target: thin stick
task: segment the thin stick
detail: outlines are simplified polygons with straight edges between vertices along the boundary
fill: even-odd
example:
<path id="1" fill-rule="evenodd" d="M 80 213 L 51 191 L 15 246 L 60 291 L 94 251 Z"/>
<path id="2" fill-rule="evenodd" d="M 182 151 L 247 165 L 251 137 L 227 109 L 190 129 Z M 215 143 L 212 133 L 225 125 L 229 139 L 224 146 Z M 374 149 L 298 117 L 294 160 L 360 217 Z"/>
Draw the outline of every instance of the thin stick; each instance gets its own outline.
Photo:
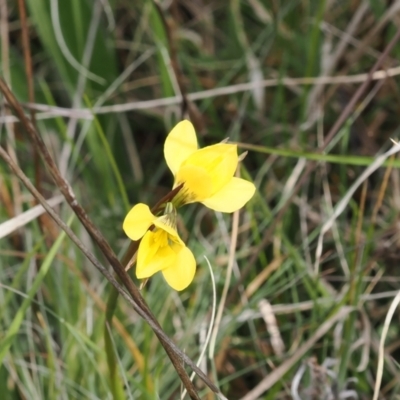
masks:
<path id="1" fill-rule="evenodd" d="M 227 296 L 231 281 L 233 267 L 235 262 L 235 254 L 237 242 L 239 222 L 239 211 L 235 211 L 233 215 L 232 226 L 232 231 L 230 243 L 229 254 L 228 266 L 223 289 L 220 302 L 218 307 L 216 319 L 213 330 L 210 343 L 209 354 L 209 358 L 212 359 L 214 358 L 214 353 L 216 341 L 223 313 L 225 307 L 226 301 Z"/>
<path id="2" fill-rule="evenodd" d="M 363 83 L 368 77 L 367 73 L 336 76 L 306 77 L 293 78 L 287 77 L 279 79 L 267 79 L 260 82 L 249 82 L 226 86 L 187 94 L 188 101 L 197 101 L 249 91 L 257 87 L 275 87 L 280 85 L 288 87 L 294 87 L 304 85 L 335 85 L 357 83 Z M 28 109 L 32 108 L 43 113 L 37 114 L 37 119 L 47 119 L 59 116 L 93 120 L 93 115 L 115 113 L 121 113 L 134 110 L 139 110 L 152 109 L 179 104 L 183 101 L 181 96 L 175 96 L 173 97 L 140 101 L 135 101 L 126 103 L 95 107 L 91 110 L 83 108 L 82 109 L 66 108 L 44 104 L 22 104 Z M 372 80 L 383 80 L 389 77 L 399 76 L 400 72 L 400 67 L 394 67 L 383 70 L 376 71 L 372 76 Z M 13 116 L 8 116 L 0 119 L 3 122 L 16 122 L 18 119 Z"/>

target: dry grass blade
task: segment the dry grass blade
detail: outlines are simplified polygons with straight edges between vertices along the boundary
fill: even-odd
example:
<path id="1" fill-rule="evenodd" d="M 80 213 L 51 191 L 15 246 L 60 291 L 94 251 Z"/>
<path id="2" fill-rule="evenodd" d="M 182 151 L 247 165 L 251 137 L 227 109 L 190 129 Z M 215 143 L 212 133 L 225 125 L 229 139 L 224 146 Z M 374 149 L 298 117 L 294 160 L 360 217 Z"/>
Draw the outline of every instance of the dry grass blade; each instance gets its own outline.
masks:
<path id="1" fill-rule="evenodd" d="M 383 328 L 379 345 L 379 355 L 377 371 L 377 376 L 375 384 L 373 400 L 377 400 L 379 396 L 379 391 L 382 380 L 384 359 L 384 353 L 385 349 L 384 348 L 385 340 L 387 336 L 391 321 L 395 311 L 400 302 L 400 292 L 398 292 L 395 298 L 394 298 L 386 316 L 385 321 Z"/>
<path id="2" fill-rule="evenodd" d="M 0 239 L 7 236 L 16 230 L 24 226 L 45 213 L 45 209 L 41 205 L 37 205 L 17 216 L 11 219 L 0 224 Z M 59 195 L 47 200 L 47 201 L 50 206 L 53 207 L 61 203 L 64 199 L 64 196 Z"/>
<path id="3" fill-rule="evenodd" d="M 232 231 L 229 252 L 229 256 L 228 265 L 223 291 L 221 295 L 221 299 L 218 308 L 216 319 L 211 338 L 209 352 L 209 357 L 211 360 L 214 356 L 214 352 L 216 343 L 216 340 L 220 326 L 228 292 L 230 285 L 235 258 L 235 251 L 237 243 L 238 230 L 239 222 L 239 211 L 235 211 L 233 215 L 232 227 Z"/>
<path id="4" fill-rule="evenodd" d="M 254 279 L 250 282 L 246 288 L 246 296 L 249 298 L 262 286 L 271 274 L 279 268 L 286 257 L 282 256 L 283 257 L 278 257 L 273 259 Z"/>
<path id="5" fill-rule="evenodd" d="M 280 333 L 276 318 L 272 310 L 271 304 L 267 300 L 263 299 L 259 301 L 258 305 L 262 318 L 263 318 L 270 336 L 271 338 L 271 345 L 276 355 L 280 357 L 284 354 L 285 346 Z"/>

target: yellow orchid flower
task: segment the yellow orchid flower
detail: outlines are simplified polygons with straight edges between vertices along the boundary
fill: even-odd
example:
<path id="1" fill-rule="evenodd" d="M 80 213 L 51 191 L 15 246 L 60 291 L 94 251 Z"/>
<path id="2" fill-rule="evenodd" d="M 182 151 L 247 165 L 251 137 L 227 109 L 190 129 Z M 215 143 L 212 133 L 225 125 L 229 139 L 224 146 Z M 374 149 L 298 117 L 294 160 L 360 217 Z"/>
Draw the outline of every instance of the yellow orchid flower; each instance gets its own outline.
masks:
<path id="1" fill-rule="evenodd" d="M 123 223 L 123 229 L 128 237 L 133 240 L 138 240 L 142 238 L 138 251 L 136 269 L 136 275 L 138 279 L 148 278 L 158 272 L 161 271 L 168 284 L 175 290 L 180 291 L 186 288 L 192 281 L 194 277 L 196 269 L 196 262 L 192 253 L 185 245 L 179 236 L 176 227 L 176 211 L 174 207 L 171 203 L 167 203 L 164 216 L 158 217 L 154 216 L 147 205 L 140 203 L 132 208 L 127 215 Z M 154 230 L 148 229 L 154 224 Z"/>
<path id="2" fill-rule="evenodd" d="M 161 271 L 168 284 L 174 289 L 179 291 L 184 289 L 192 282 L 196 269 L 196 264 L 194 256 L 179 237 L 176 227 L 176 207 L 193 202 L 200 202 L 214 210 L 224 212 L 233 212 L 243 207 L 255 192 L 254 184 L 241 178 L 233 177 L 238 165 L 237 145 L 222 143 L 198 149 L 196 134 L 193 126 L 189 121 L 185 120 L 178 123 L 169 134 L 164 144 L 164 153 L 167 164 L 175 178 L 173 188 L 182 187 L 174 198 L 166 206 L 164 215 L 160 217 L 153 215 L 148 206 L 142 203 L 135 205 L 128 213 L 123 224 L 123 229 L 129 238 L 136 241 L 142 238 L 138 251 L 136 270 L 137 278 L 142 279 L 148 278 L 156 273 Z"/>
<path id="3" fill-rule="evenodd" d="M 233 177 L 238 165 L 237 145 L 233 144 L 221 143 L 198 149 L 196 134 L 193 125 L 186 119 L 177 124 L 167 136 L 164 147 L 164 154 L 167 164 L 174 176 L 174 188 L 182 184 L 182 188 L 172 201 L 176 206 L 196 202 L 200 202 L 213 210 L 230 213 L 239 209 L 247 203 L 255 192 L 254 184 L 241 178 Z"/>

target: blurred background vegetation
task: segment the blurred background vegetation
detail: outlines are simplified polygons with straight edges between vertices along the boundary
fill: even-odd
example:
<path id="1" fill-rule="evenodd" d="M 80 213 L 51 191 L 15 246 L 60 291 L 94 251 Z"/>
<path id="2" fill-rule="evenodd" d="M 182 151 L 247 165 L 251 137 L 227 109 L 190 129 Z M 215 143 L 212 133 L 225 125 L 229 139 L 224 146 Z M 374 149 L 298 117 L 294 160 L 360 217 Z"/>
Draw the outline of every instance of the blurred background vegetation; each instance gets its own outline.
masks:
<path id="1" fill-rule="evenodd" d="M 202 146 L 228 139 L 241 143 L 240 152 L 248 151 L 240 175 L 255 182 L 258 192 L 240 214 L 238 231 L 232 228 L 232 216 L 215 213 L 197 204 L 180 210 L 179 233 L 197 257 L 198 269 L 193 285 L 181 293 L 173 292 L 157 274 L 142 292 L 165 332 L 195 361 L 200 355 L 212 313 L 213 291 L 206 256 L 215 275 L 218 307 L 225 282 L 232 275 L 212 358 L 206 356 L 201 366 L 229 399 L 372 399 L 378 374 L 378 359 L 384 360 L 380 399 L 399 399 L 400 322 L 397 313 L 385 328 L 385 319 L 399 285 L 399 255 L 400 165 L 394 156 L 360 179 L 376 155 L 388 150 L 399 135 L 398 43 L 387 57 L 381 56 L 400 23 L 399 0 L 229 0 L 165 0 L 161 1 L 95 0 L 0 0 L 1 75 L 35 121 L 42 137 L 82 203 L 116 253 L 121 257 L 129 244 L 120 226 L 130 206 L 140 201 L 153 205 L 170 190 L 173 180 L 163 158 L 163 143 L 170 128 L 183 117 L 192 119 Z M 33 198 L 1 160 L 0 171 L 0 399 L 112 399 L 103 338 L 105 303 L 111 286 L 47 217 L 21 222 L 18 216 L 36 205 Z M 181 382 L 152 331 L 124 300 L 119 300 L 112 337 L 126 399 L 179 399 Z M 59 194 L 22 128 L 2 101 L 0 142 L 48 199 Z M 381 67 L 347 116 L 328 145 L 326 138 L 376 61 L 381 58 Z M 88 248 L 98 251 L 68 206 L 56 196 L 57 210 Z M 201 399 L 214 399 L 213 393 L 195 378 Z M 379 341 L 385 332 L 385 356 L 379 355 Z M 235 255 L 229 258 L 231 241 L 237 239 Z M 10 220 L 15 229 L 5 231 Z"/>

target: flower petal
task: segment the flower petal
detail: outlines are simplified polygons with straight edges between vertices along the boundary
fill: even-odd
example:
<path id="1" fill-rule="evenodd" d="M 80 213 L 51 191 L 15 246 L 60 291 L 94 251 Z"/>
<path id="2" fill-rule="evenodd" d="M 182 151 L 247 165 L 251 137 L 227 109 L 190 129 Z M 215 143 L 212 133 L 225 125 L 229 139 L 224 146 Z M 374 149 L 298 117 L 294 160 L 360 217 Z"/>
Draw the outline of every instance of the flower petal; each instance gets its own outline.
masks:
<path id="1" fill-rule="evenodd" d="M 212 178 L 206 170 L 200 166 L 190 165 L 184 165 L 180 168 L 176 177 L 176 181 L 175 186 L 178 186 L 179 184 L 184 183 L 184 185 L 180 192 L 178 193 L 178 197 L 183 196 L 184 200 L 183 204 L 185 204 L 204 200 L 212 194 Z"/>
<path id="2" fill-rule="evenodd" d="M 156 218 L 151 212 L 149 208 L 146 204 L 140 203 L 132 208 L 127 215 L 123 223 L 123 229 L 128 237 L 132 240 L 139 240 L 146 232 L 152 224 Z"/>
<path id="3" fill-rule="evenodd" d="M 183 120 L 176 125 L 171 131 L 167 137 L 164 146 L 164 154 L 167 164 L 174 176 L 175 176 L 183 161 L 188 158 L 191 154 L 197 150 L 197 140 L 194 128 L 191 122 L 187 120 Z"/>
<path id="4" fill-rule="evenodd" d="M 162 270 L 162 274 L 169 285 L 174 289 L 178 291 L 184 290 L 192 281 L 194 277 L 196 269 L 196 262 L 192 252 L 186 247 L 182 247 L 178 253 L 175 262 L 169 267 Z"/>
<path id="5" fill-rule="evenodd" d="M 212 185 L 211 192 L 215 193 L 229 182 L 233 176 L 237 168 L 238 162 L 237 145 L 220 143 L 215 145 L 209 146 L 199 150 L 193 153 L 183 162 L 182 167 L 190 165 L 203 168 L 209 175 L 212 179 L 207 183 Z"/>
<path id="6" fill-rule="evenodd" d="M 154 232 L 148 231 L 143 238 L 139 246 L 136 269 L 136 275 L 138 279 L 148 278 L 163 269 L 176 264 L 177 254 L 171 247 L 167 245 L 168 241 L 166 232 L 160 231 Z"/>
<path id="7" fill-rule="evenodd" d="M 206 206 L 216 211 L 225 212 L 230 213 L 242 208 L 251 198 L 254 195 L 255 187 L 253 183 L 237 177 L 233 177 L 230 182 L 215 194 L 201 202 Z"/>

